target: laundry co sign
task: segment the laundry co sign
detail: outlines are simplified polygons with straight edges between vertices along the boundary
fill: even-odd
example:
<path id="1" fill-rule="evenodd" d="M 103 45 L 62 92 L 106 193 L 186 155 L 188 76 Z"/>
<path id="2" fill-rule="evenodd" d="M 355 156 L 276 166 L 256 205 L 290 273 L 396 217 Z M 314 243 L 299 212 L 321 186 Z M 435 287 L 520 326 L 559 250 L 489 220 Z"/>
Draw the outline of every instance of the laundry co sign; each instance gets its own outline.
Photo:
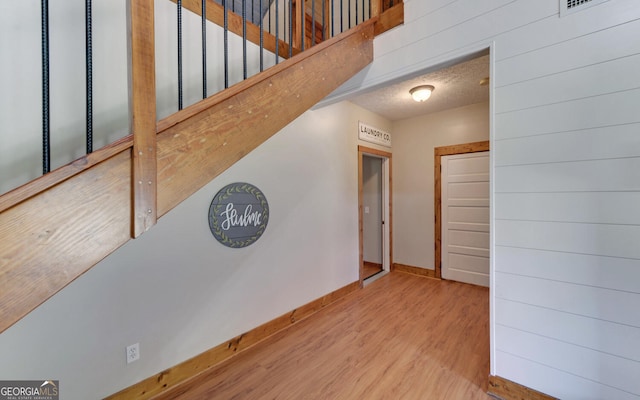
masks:
<path id="1" fill-rule="evenodd" d="M 365 141 L 382 145 L 387 147 L 391 147 L 391 134 L 389 133 L 363 123 L 364 122 L 359 121 L 358 135 L 359 139 Z"/>
<path id="2" fill-rule="evenodd" d="M 222 244 L 228 247 L 237 248 L 249 246 L 259 239 L 266 229 L 269 217 L 269 206 L 263 193 L 256 187 L 250 184 L 241 182 L 227 185 L 216 194 L 209 208 L 209 226 L 215 238 Z"/>

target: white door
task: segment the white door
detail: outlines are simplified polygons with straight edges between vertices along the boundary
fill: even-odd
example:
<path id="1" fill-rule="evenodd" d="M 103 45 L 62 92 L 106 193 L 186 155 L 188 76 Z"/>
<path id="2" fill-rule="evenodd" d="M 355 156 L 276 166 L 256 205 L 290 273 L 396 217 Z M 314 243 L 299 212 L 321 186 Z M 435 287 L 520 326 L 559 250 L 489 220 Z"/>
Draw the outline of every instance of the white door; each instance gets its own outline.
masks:
<path id="1" fill-rule="evenodd" d="M 441 157 L 442 217 L 442 278 L 489 287 L 489 247 L 490 243 L 489 184 L 489 151 L 483 152 L 445 156 Z"/>

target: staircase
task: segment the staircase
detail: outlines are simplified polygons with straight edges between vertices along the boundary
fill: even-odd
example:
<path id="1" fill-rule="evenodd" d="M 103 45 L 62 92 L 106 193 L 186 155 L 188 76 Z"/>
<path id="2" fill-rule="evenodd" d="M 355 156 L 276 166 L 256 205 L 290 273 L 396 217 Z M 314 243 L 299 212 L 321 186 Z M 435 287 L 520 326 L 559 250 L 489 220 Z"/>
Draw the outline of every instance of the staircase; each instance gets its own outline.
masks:
<path id="1" fill-rule="evenodd" d="M 372 61 L 374 32 L 389 29 L 374 18 L 352 29 L 313 47 L 265 71 L 151 125 L 152 134 L 136 132 L 135 113 L 133 134 L 73 162 L 0 197 L 0 333 L 5 330 L 129 240 L 152 226 L 144 212 L 148 206 L 150 215 L 161 217 L 326 96 Z M 147 183 L 156 190 L 146 190 L 147 182 L 137 179 L 142 175 L 151 173 L 156 179 Z M 148 143 L 150 152 L 141 163 L 139 155 Z M 136 222 L 137 218 L 148 222 Z"/>

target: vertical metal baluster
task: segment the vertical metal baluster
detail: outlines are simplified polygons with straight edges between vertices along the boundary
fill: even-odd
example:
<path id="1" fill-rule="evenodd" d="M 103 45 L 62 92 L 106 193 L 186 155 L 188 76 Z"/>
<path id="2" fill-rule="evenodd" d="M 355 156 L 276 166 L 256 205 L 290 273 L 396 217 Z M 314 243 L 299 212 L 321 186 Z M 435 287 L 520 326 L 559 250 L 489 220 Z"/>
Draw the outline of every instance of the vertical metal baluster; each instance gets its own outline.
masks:
<path id="1" fill-rule="evenodd" d="M 326 4 L 325 0 L 322 0 L 322 41 L 326 40 L 326 36 L 325 32 L 326 28 Z"/>
<path id="2" fill-rule="evenodd" d="M 272 33 L 272 18 L 271 5 L 270 5 L 268 13 L 269 18 L 268 19 L 268 24 L 269 28 L 268 32 L 271 33 Z"/>
<path id="3" fill-rule="evenodd" d="M 228 43 L 228 11 L 227 0 L 222 0 L 223 4 L 224 14 L 224 82 L 225 88 L 229 88 L 229 72 L 228 74 L 229 66 L 229 56 L 228 52 L 229 48 Z"/>
<path id="4" fill-rule="evenodd" d="M 344 9 L 343 0 L 340 0 L 340 32 L 341 34 L 344 30 L 343 24 L 344 16 Z"/>
<path id="5" fill-rule="evenodd" d="M 86 61 L 86 154 L 92 153 L 93 149 L 93 121 L 92 82 L 93 78 L 92 73 L 92 0 L 85 0 L 85 39 Z"/>
<path id="6" fill-rule="evenodd" d="M 182 67 L 182 0 L 177 0 L 177 28 L 178 32 L 177 37 L 178 44 L 177 42 L 178 74 L 178 109 L 181 110 L 183 109 L 183 90 Z"/>
<path id="7" fill-rule="evenodd" d="M 259 0 L 259 9 L 260 19 L 259 23 L 260 31 L 260 71 L 262 72 L 264 69 L 264 56 L 263 52 L 264 48 L 264 39 L 263 20 L 262 16 L 263 0 Z"/>
<path id="8" fill-rule="evenodd" d="M 369 19 L 371 19 L 371 0 L 369 0 L 368 4 L 369 6 L 368 20 Z"/>
<path id="9" fill-rule="evenodd" d="M 312 0 L 312 13 L 311 32 L 311 46 L 314 46 L 316 43 L 315 36 L 316 38 L 315 31 L 315 27 L 316 29 L 315 22 L 315 0 Z"/>
<path id="10" fill-rule="evenodd" d="M 292 11 L 293 13 L 292 6 L 292 0 L 289 0 L 289 29 L 288 33 L 289 39 L 289 58 L 293 57 L 292 56 L 293 50 L 293 28 L 292 26 L 293 22 L 293 18 Z"/>
<path id="11" fill-rule="evenodd" d="M 333 37 L 335 34 L 334 28 L 335 26 L 335 19 L 334 21 L 335 13 L 334 4 L 335 0 L 329 0 L 331 1 L 330 6 L 330 37 Z"/>
<path id="12" fill-rule="evenodd" d="M 202 88 L 203 92 L 203 99 L 207 99 L 207 38 L 206 31 L 207 17 L 206 4 L 207 0 L 201 0 L 202 6 L 201 5 L 202 23 L 202 67 L 203 79 L 202 77 L 203 84 Z"/>
<path id="13" fill-rule="evenodd" d="M 349 0 L 348 3 L 348 29 L 351 29 L 352 25 L 351 14 L 351 0 Z"/>
<path id="14" fill-rule="evenodd" d="M 359 25 L 358 24 L 358 0 L 354 0 L 355 4 L 355 26 Z"/>
<path id="15" fill-rule="evenodd" d="M 251 20 L 254 24 L 259 25 L 259 23 L 257 19 L 256 18 L 255 14 L 256 10 L 255 5 L 255 0 L 252 0 L 252 18 Z M 261 8 L 259 11 L 259 15 L 261 15 Z M 261 2 L 260 0 L 259 2 Z"/>
<path id="16" fill-rule="evenodd" d="M 247 25 L 246 0 L 242 0 L 242 17 L 243 39 L 243 79 L 247 79 L 248 75 L 247 60 Z"/>
<path id="17" fill-rule="evenodd" d="M 305 7 L 305 0 L 300 0 L 301 8 L 301 13 L 302 17 L 301 24 L 301 51 L 305 51 L 305 18 L 306 14 Z"/>
<path id="18" fill-rule="evenodd" d="M 42 156 L 43 166 L 43 174 L 50 172 L 50 114 L 49 103 L 50 99 L 49 84 L 49 23 L 48 0 L 41 0 L 41 36 L 42 58 L 42 128 L 43 152 Z"/>
<path id="19" fill-rule="evenodd" d="M 275 11 L 275 65 L 279 64 L 279 2 L 280 1 L 276 0 Z"/>

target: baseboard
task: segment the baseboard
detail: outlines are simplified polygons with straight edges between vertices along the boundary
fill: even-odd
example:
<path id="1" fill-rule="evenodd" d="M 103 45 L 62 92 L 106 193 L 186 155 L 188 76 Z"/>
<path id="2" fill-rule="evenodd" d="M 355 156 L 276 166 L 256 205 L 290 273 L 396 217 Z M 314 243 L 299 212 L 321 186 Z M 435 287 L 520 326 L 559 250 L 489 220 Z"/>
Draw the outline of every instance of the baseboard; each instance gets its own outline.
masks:
<path id="1" fill-rule="evenodd" d="M 140 400 L 149 399 L 169 389 L 174 387 L 198 374 L 278 332 L 313 314 L 359 288 L 359 282 L 356 281 L 287 313 L 217 346 L 177 365 L 152 376 L 106 398 L 105 400 L 135 399 Z"/>
<path id="2" fill-rule="evenodd" d="M 489 386 L 488 393 L 501 399 L 506 400 L 555 400 L 555 398 L 527 387 L 501 377 L 491 375 L 489 378 Z"/>
<path id="3" fill-rule="evenodd" d="M 418 267 L 401 264 L 397 263 L 393 263 L 393 270 L 396 271 L 403 272 L 430 278 L 435 278 L 435 270 L 422 268 Z"/>

